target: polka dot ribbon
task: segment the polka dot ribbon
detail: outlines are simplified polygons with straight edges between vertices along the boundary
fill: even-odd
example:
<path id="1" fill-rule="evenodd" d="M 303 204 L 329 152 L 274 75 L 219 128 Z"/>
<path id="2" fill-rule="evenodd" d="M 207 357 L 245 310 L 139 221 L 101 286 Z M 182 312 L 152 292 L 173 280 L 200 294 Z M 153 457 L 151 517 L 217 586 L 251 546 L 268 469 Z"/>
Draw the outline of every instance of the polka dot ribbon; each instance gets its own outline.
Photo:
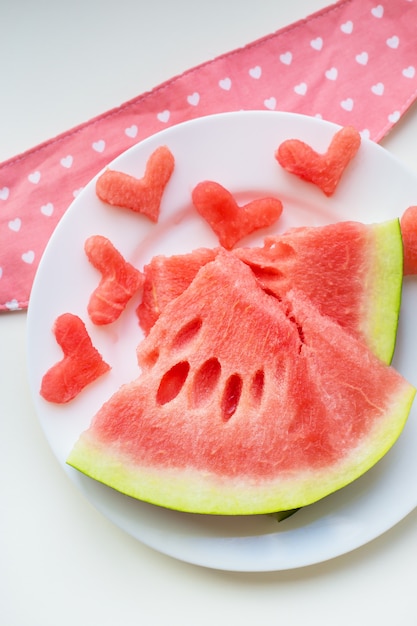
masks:
<path id="1" fill-rule="evenodd" d="M 80 189 L 111 160 L 135 143 L 168 126 L 204 115 L 244 109 L 289 111 L 320 117 L 342 125 L 353 125 L 366 137 L 378 142 L 400 118 L 417 97 L 417 0 L 342 0 L 310 16 L 270 35 L 194 68 L 123 104 L 26 152 L 0 164 L 0 310 L 11 311 L 27 308 L 33 279 L 42 253 L 56 225 Z"/>

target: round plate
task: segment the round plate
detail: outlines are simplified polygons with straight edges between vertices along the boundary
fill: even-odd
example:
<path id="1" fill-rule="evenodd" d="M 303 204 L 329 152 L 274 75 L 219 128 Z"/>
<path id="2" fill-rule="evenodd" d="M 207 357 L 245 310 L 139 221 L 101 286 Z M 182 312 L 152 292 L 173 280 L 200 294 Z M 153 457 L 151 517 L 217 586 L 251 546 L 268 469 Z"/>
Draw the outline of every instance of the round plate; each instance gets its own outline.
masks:
<path id="1" fill-rule="evenodd" d="M 131 499 L 83 475 L 65 464 L 67 454 L 101 405 L 121 384 L 138 377 L 135 349 L 142 337 L 134 311 L 139 301 L 134 298 L 119 320 L 107 327 L 95 327 L 89 321 L 85 308 L 98 279 L 97 271 L 88 263 L 82 247 L 86 238 L 97 233 L 108 237 L 130 263 L 141 269 L 155 254 L 183 253 L 197 247 L 219 245 L 214 233 L 191 206 L 191 191 L 197 183 L 208 178 L 220 183 L 233 193 L 239 202 L 264 195 L 274 195 L 282 200 L 285 211 L 276 226 L 240 241 L 240 245 L 260 244 L 267 233 L 284 231 L 292 226 L 315 225 L 350 219 L 369 223 L 399 217 L 409 205 L 417 203 L 417 178 L 380 146 L 364 139 L 356 157 L 350 164 L 332 198 L 327 198 L 318 188 L 282 170 L 273 156 L 281 141 L 296 137 L 310 144 L 317 151 L 324 152 L 338 126 L 314 118 L 278 112 L 238 112 L 205 117 L 170 128 L 139 143 L 112 162 L 111 167 L 141 178 L 149 155 L 159 146 L 167 145 L 175 157 L 175 169 L 163 196 L 159 222 L 155 225 L 141 215 L 105 205 L 95 195 L 95 179 L 86 186 L 63 217 L 45 251 L 33 287 L 28 315 L 28 354 L 30 383 L 36 410 L 49 443 L 62 466 L 86 497 L 109 519 L 142 542 L 163 553 L 188 562 L 218 569 L 241 571 L 284 570 L 321 562 L 355 549 L 383 533 L 407 515 L 417 505 L 417 419 L 415 406 L 399 441 L 375 467 L 356 482 L 280 523 L 268 516 L 226 517 L 188 514 L 165 509 Z M 113 370 L 88 387 L 71 404 L 60 406 L 44 402 L 39 393 L 42 376 L 63 355 L 51 331 L 55 318 L 66 311 L 79 315 L 85 322 L 93 342 Z M 414 360 L 417 349 L 417 334 L 414 318 L 416 283 L 406 278 L 394 366 L 412 383 L 417 385 L 417 371 Z"/>

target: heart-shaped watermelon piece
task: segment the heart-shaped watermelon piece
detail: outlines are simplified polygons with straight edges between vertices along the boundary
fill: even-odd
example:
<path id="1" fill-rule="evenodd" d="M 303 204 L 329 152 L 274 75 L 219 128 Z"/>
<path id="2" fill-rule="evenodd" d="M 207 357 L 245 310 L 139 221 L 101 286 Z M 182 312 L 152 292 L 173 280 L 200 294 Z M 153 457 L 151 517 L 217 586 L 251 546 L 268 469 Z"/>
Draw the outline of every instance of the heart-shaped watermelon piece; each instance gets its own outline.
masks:
<path id="1" fill-rule="evenodd" d="M 193 189 L 192 198 L 195 209 L 206 221 L 217 236 L 221 246 L 228 250 L 232 249 L 241 239 L 261 228 L 265 228 L 275 223 L 282 214 L 283 207 L 281 201 L 274 197 L 261 197 L 239 206 L 231 192 L 215 181 L 202 181 Z"/>
<path id="2" fill-rule="evenodd" d="M 297 139 L 288 139 L 281 143 L 275 154 L 277 160 L 282 167 L 289 172 L 305 180 L 314 184 L 322 190 L 325 195 L 329 196 L 333 195 L 347 167 L 358 151 L 361 143 L 360 133 L 354 127 L 348 126 L 335 133 L 329 146 L 325 153 L 319 153 L 305 142 Z"/>
<path id="3" fill-rule="evenodd" d="M 63 353 L 62 359 L 50 367 L 42 378 L 40 394 L 47 401 L 60 404 L 70 402 L 88 385 L 110 370 L 110 366 L 106 363 L 101 355 L 93 345 L 85 325 L 81 318 L 71 313 L 63 313 L 54 321 L 53 332 L 57 342 Z"/>
<path id="4" fill-rule="evenodd" d="M 126 307 L 129 301 L 142 285 L 144 280 L 142 273 L 136 268 L 125 260 L 121 254 L 114 246 L 109 239 L 101 235 L 93 235 L 85 241 L 84 248 L 89 261 L 101 274 L 99 283 L 92 293 L 88 302 L 87 311 L 92 322 L 97 325 L 109 324 L 118 319 Z"/>
<path id="5" fill-rule="evenodd" d="M 96 193 L 101 200 L 111 205 L 128 209 L 144 215 L 154 222 L 158 221 L 162 197 L 174 169 L 175 159 L 168 147 L 160 145 L 150 156 L 147 162 L 144 175 L 140 178 L 116 170 L 106 169 L 98 178 L 96 182 Z"/>

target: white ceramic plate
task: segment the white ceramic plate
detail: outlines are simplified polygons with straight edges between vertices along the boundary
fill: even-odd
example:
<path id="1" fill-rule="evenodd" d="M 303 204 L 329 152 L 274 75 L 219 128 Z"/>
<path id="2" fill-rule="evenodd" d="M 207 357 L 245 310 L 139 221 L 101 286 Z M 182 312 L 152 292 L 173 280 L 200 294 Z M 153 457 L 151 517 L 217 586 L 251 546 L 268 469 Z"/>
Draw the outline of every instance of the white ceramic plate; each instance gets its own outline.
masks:
<path id="1" fill-rule="evenodd" d="M 134 146 L 111 164 L 113 168 L 141 177 L 148 157 L 159 145 L 168 145 L 175 157 L 175 171 L 164 194 L 158 226 L 138 214 L 105 205 L 95 197 L 95 179 L 79 195 L 63 218 L 51 239 L 40 265 L 33 288 L 28 317 L 28 355 L 30 383 L 37 412 L 47 438 L 55 454 L 69 476 L 92 503 L 118 526 L 158 551 L 188 562 L 218 569 L 242 571 L 284 570 L 321 562 L 355 549 L 383 533 L 407 515 L 417 505 L 417 407 L 413 408 L 407 425 L 399 441 L 380 463 L 355 483 L 280 523 L 267 516 L 230 517 L 193 515 L 167 510 L 131 499 L 79 473 L 64 463 L 68 453 L 99 407 L 121 384 L 138 376 L 135 348 L 142 336 L 134 313 L 138 302 L 134 300 L 118 321 L 107 328 L 96 328 L 87 319 L 86 306 L 90 294 L 97 284 L 97 272 L 87 262 L 83 249 L 84 240 L 95 233 L 107 236 L 129 261 L 140 268 L 154 255 L 184 252 L 199 246 L 215 246 L 218 242 L 210 229 L 191 207 L 190 192 L 200 180 L 211 179 L 222 184 L 243 201 L 263 194 L 276 195 L 284 203 L 284 213 L 277 226 L 245 240 L 241 244 L 260 243 L 267 232 L 282 231 L 296 225 L 318 225 L 346 219 L 374 222 L 400 216 L 407 206 L 417 203 L 417 178 L 381 147 L 365 140 L 332 198 L 326 198 L 320 190 L 283 171 L 274 159 L 274 152 L 282 140 L 298 137 L 319 151 L 324 151 L 338 127 L 317 119 L 279 112 L 240 112 L 206 117 L 170 128 Z M 63 312 L 78 314 L 84 321 L 95 345 L 113 369 L 66 406 L 57 406 L 43 401 L 39 394 L 41 379 L 46 370 L 63 356 L 51 332 L 54 319 Z M 417 335 L 414 315 L 417 293 L 415 281 L 406 279 L 394 366 L 413 384 L 417 385 L 417 369 L 413 363 L 417 348 Z"/>

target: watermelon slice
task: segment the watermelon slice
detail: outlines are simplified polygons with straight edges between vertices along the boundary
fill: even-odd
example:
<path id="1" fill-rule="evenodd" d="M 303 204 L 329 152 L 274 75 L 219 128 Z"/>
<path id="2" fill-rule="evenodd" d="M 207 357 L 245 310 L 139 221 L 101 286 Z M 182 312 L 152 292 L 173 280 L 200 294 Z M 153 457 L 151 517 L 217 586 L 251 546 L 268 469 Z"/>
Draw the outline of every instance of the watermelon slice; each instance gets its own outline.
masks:
<path id="1" fill-rule="evenodd" d="M 394 351 L 401 298 L 403 270 L 402 263 L 402 239 L 398 220 L 391 220 L 383 223 L 367 225 L 356 222 L 342 222 L 321 227 L 305 227 L 291 230 L 284 234 L 267 238 L 262 248 L 237 248 L 232 252 L 250 266 L 264 288 L 279 297 L 294 287 L 306 293 L 324 314 L 328 315 L 356 335 L 362 337 L 375 354 L 385 362 L 390 364 Z M 168 302 L 179 295 L 191 282 L 202 265 L 212 260 L 219 250 L 198 249 L 191 253 L 169 257 L 157 256 L 144 268 L 144 282 L 143 299 L 137 310 L 142 329 L 147 333 Z"/>
<path id="2" fill-rule="evenodd" d="M 383 223 L 367 225 L 357 222 L 340 222 L 322 227 L 294 228 L 281 236 L 266 238 L 263 249 L 240 248 L 236 252 L 239 258 L 248 263 L 265 289 L 279 297 L 293 288 L 301 289 L 322 312 L 338 322 L 342 326 L 359 337 L 363 338 L 373 352 L 385 363 L 390 363 L 394 353 L 401 300 L 403 275 L 403 250 L 400 226 L 398 218 Z"/>
<path id="3" fill-rule="evenodd" d="M 173 509 L 206 514 L 258 514 L 304 507 L 347 485 L 368 470 L 391 448 L 404 427 L 416 390 L 392 368 L 382 363 L 367 347 L 327 316 L 323 316 L 301 292 L 289 291 L 281 301 L 265 292 L 248 266 L 224 250 L 213 261 L 203 266 L 189 287 L 167 306 L 137 351 L 142 372 L 138 379 L 121 387 L 99 410 L 87 431 L 83 433 L 68 456 L 68 463 L 82 472 L 129 496 Z"/>

